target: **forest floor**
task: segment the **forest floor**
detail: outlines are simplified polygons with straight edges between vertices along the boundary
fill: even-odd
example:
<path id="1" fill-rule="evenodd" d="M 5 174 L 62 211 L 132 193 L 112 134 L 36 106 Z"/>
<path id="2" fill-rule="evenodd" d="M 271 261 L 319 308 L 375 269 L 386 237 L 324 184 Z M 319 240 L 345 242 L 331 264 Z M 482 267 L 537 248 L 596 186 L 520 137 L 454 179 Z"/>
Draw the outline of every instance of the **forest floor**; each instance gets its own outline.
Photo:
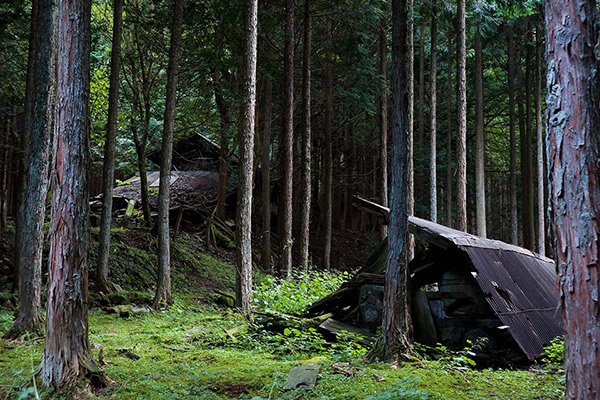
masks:
<path id="1" fill-rule="evenodd" d="M 170 309 L 138 312 L 108 313 L 99 306 L 100 300 L 93 297 L 89 318 L 90 341 L 97 361 L 102 351 L 103 369 L 115 383 L 88 398 L 147 399 L 409 399 L 559 399 L 564 397 L 564 375 L 560 369 L 538 364 L 528 370 L 492 369 L 479 370 L 468 367 L 464 353 L 447 353 L 439 360 L 418 359 L 398 365 L 386 363 L 366 363 L 363 359 L 366 349 L 351 336 L 333 345 L 326 342 L 312 328 L 292 327 L 277 331 L 268 330 L 260 317 L 252 324 L 222 302 L 227 297 L 215 295 L 215 290 L 227 294 L 234 285 L 234 268 L 226 251 L 209 253 L 198 235 L 184 233 L 175 240 L 173 253 L 175 304 Z M 112 296 L 110 302 L 142 306 L 152 295 L 155 260 L 153 240 L 141 233 L 116 229 L 110 267 L 112 278 L 124 290 Z M 282 312 L 294 312 L 338 286 L 348 274 L 313 272 L 290 284 L 265 274 L 256 274 L 256 306 Z M 0 341 L 0 400 L 37 398 L 31 377 L 42 356 L 43 337 L 34 337 L 18 342 Z M 315 363 L 321 365 L 316 387 L 310 390 L 282 391 L 289 371 L 301 363 Z M 0 336 L 11 327 L 13 315 L 10 305 L 14 300 L 14 293 L 0 290 Z M 61 398 L 54 393 L 42 390 L 37 382 L 40 398 Z"/>

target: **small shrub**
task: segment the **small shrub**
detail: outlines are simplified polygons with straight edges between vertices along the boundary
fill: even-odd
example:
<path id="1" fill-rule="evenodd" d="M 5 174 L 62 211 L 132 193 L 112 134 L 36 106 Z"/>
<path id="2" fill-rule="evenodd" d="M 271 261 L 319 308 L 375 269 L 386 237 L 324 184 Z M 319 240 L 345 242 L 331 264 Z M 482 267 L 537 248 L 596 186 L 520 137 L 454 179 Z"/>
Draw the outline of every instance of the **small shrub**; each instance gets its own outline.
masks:
<path id="1" fill-rule="evenodd" d="M 547 366 L 559 368 L 563 367 L 564 361 L 564 338 L 561 336 L 553 339 L 549 346 L 545 347 L 543 352 L 541 362 Z"/>
<path id="2" fill-rule="evenodd" d="M 463 367 L 476 367 L 476 362 L 472 357 L 476 356 L 476 353 L 472 350 L 477 350 L 484 346 L 487 339 L 485 338 L 481 338 L 474 343 L 469 340 L 467 342 L 468 345 L 463 349 L 458 351 L 454 351 L 439 343 L 437 343 L 435 347 L 431 347 L 417 343 L 414 344 L 415 349 L 426 356 L 433 355 L 433 358 L 443 362 L 448 368 Z"/>

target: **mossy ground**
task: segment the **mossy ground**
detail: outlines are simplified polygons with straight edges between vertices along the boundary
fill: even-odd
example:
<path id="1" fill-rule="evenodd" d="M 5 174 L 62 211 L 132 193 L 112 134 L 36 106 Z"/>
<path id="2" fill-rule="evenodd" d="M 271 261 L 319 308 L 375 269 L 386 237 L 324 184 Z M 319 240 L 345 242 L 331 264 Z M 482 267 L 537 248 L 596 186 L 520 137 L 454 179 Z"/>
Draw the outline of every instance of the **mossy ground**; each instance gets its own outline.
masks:
<path id="1" fill-rule="evenodd" d="M 284 355 L 226 346 L 212 347 L 194 339 L 207 333 L 225 335 L 223 330 L 246 324 L 243 319 L 229 310 L 199 304 L 188 298 L 179 300 L 172 309 L 122 319 L 117 315 L 94 310 L 90 314 L 90 342 L 101 344 L 107 364 L 103 369 L 117 383 L 96 397 L 109 396 L 120 399 L 250 399 L 257 396 L 274 399 L 293 399 L 301 392 L 295 391 L 285 393 L 281 390 L 290 369 L 300 361 L 315 355 L 301 353 Z M 559 399 L 562 395 L 563 384 L 561 376 L 525 371 L 494 370 L 458 372 L 437 361 L 403 365 L 394 369 L 388 364 L 365 364 L 355 359 L 354 364 L 361 368 L 353 378 L 335 374 L 326 358 L 320 358 L 323 365 L 316 388 L 303 394 L 301 399 L 361 399 L 386 390 L 402 378 L 411 377 L 417 380 L 416 387 L 428 392 L 430 399 Z M 41 337 L 20 343 L 0 341 L 0 399 L 16 399 L 23 388 L 31 386 L 31 372 L 41 359 L 43 342 Z M 0 335 L 9 328 L 12 317 L 9 311 L 0 311 Z M 140 360 L 131 360 L 120 353 L 125 349 L 140 356 Z M 377 382 L 373 374 L 384 377 L 385 381 Z M 93 350 L 97 358 L 99 350 Z"/>
<path id="2" fill-rule="evenodd" d="M 410 377 L 409 385 L 426 392 L 429 399 L 558 399 L 563 397 L 564 378 L 561 374 L 512 370 L 456 371 L 443 362 L 426 361 L 400 365 L 397 369 L 382 363 L 366 364 L 359 358 L 351 359 L 349 368 L 357 373 L 351 377 L 336 373 L 330 366 L 336 358 L 329 353 L 294 351 L 283 351 L 248 340 L 235 344 L 225 330 L 241 332 L 239 338 L 249 326 L 245 319 L 228 308 L 210 303 L 208 293 L 213 288 L 232 289 L 234 281 L 234 266 L 203 249 L 200 238 L 184 233 L 173 243 L 174 264 L 173 269 L 176 303 L 171 309 L 133 315 L 125 320 L 116 314 L 107 314 L 98 307 L 92 307 L 89 318 L 90 342 L 101 346 L 106 364 L 103 369 L 116 384 L 87 398 L 153 399 L 363 399 L 378 393 L 389 394 L 378 398 L 403 399 L 422 397 L 403 397 L 393 394 L 394 384 Z M 133 240 L 127 233 L 116 232 L 112 253 L 111 276 L 134 296 L 125 296 L 141 300 L 151 298 L 155 264 L 152 239 L 142 234 Z M 0 399 L 35 398 L 32 388 L 32 372 L 40 362 L 44 338 L 30 338 L 21 342 L 0 341 Z M 282 392 L 289 370 L 301 361 L 315 357 L 323 365 L 314 390 Z M 12 325 L 13 311 L 0 308 L 0 337 Z M 45 399 L 60 398 L 57 394 L 41 389 L 38 381 L 38 391 Z M 139 360 L 131 360 L 123 355 L 124 350 L 138 354 Z M 94 346 L 94 357 L 100 356 L 98 346 Z M 386 379 L 379 383 L 373 374 Z"/>

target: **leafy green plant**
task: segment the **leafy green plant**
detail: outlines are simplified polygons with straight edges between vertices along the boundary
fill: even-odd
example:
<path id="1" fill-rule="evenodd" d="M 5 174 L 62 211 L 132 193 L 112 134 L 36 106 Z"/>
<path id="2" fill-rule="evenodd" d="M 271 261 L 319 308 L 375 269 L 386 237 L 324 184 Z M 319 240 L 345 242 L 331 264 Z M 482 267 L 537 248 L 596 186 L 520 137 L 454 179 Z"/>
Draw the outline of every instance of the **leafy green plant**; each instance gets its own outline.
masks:
<path id="1" fill-rule="evenodd" d="M 340 273 L 310 270 L 307 272 L 299 272 L 295 273 L 288 279 L 282 279 L 269 275 L 264 276 L 256 285 L 254 290 L 253 303 L 254 308 L 270 310 L 291 314 L 295 314 L 299 313 L 312 303 L 329 294 L 338 289 L 341 284 L 350 277 L 347 272 Z"/>
<path id="2" fill-rule="evenodd" d="M 542 356 L 541 362 L 547 366 L 553 366 L 551 367 L 561 368 L 564 363 L 564 337 L 560 336 L 553 339 L 549 345 L 545 347 Z"/>
<path id="3" fill-rule="evenodd" d="M 478 350 L 484 346 L 487 340 L 486 338 L 480 338 L 474 343 L 467 339 L 467 346 L 458 351 L 454 351 L 438 342 L 436 346 L 432 347 L 417 343 L 414 344 L 415 349 L 427 357 L 433 356 L 433 358 L 443 362 L 448 368 L 465 367 L 476 367 L 476 362 L 473 358 L 476 354 L 473 350 Z"/>

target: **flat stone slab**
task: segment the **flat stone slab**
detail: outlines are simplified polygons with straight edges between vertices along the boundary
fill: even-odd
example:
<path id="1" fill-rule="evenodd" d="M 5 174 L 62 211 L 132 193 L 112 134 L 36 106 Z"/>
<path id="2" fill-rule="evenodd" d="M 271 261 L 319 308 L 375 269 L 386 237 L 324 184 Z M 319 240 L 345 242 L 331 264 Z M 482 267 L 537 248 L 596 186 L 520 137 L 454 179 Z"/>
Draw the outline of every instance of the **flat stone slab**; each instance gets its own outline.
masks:
<path id="1" fill-rule="evenodd" d="M 306 364 L 294 367 L 290 372 L 287 380 L 283 389 L 284 391 L 298 389 L 309 389 L 314 388 L 317 379 L 320 366 L 319 364 Z"/>

